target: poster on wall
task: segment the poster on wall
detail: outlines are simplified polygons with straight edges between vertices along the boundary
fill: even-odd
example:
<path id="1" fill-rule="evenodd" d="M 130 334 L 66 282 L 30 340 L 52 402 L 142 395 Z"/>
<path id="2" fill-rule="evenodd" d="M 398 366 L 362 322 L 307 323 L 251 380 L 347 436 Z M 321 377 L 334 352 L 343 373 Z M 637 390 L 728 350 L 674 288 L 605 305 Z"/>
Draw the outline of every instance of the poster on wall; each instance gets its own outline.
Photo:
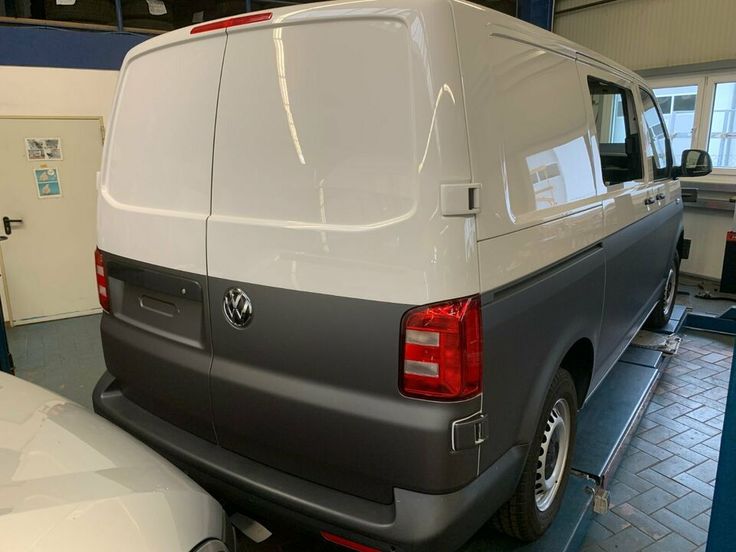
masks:
<path id="1" fill-rule="evenodd" d="M 62 193 L 59 174 L 59 170 L 54 168 L 40 168 L 38 169 L 34 169 L 34 175 L 37 192 L 39 198 L 44 198 L 61 197 Z"/>
<path id="2" fill-rule="evenodd" d="M 61 138 L 25 138 L 26 155 L 29 161 L 58 161 L 63 160 Z"/>

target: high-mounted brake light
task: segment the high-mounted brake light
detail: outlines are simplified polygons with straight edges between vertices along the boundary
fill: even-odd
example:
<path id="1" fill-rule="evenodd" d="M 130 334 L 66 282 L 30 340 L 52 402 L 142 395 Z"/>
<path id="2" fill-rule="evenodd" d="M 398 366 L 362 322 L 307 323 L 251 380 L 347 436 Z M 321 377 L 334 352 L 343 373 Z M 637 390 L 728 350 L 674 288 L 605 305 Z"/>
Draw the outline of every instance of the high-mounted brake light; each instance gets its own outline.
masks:
<path id="1" fill-rule="evenodd" d="M 269 21 L 272 17 L 272 12 L 262 12 L 216 21 L 200 25 L 192 28 L 189 34 L 197 34 L 205 32 L 260 22 Z"/>
<path id="2" fill-rule="evenodd" d="M 478 295 L 420 307 L 407 311 L 402 320 L 402 354 L 400 366 L 400 389 L 405 395 L 440 400 L 458 400 L 468 398 L 480 392 L 482 369 L 482 337 L 480 299 Z"/>
<path id="3" fill-rule="evenodd" d="M 378 549 L 359 543 L 350 540 L 340 536 L 329 533 L 325 531 L 321 531 L 321 536 L 326 540 L 345 548 L 359 552 L 380 552 Z"/>
<path id="4" fill-rule="evenodd" d="M 99 302 L 101 306 L 105 311 L 109 312 L 110 308 L 109 290 L 106 269 L 102 252 L 96 247 L 95 254 L 95 259 L 96 279 Z"/>

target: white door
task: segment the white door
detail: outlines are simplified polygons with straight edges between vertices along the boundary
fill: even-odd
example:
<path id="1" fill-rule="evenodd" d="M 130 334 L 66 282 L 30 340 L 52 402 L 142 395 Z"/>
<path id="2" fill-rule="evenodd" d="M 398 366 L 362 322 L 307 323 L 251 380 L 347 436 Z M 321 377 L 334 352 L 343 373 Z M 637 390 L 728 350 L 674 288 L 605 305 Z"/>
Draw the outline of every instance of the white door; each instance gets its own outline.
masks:
<path id="1" fill-rule="evenodd" d="M 0 221 L 0 236 L 7 236 L 6 240 L 0 241 L 4 288 L 10 321 L 14 325 L 99 312 L 93 258 L 96 240 L 96 174 L 100 166 L 102 143 L 101 119 L 0 118 L 0 217 L 23 222 L 10 222 L 10 234 L 6 230 L 4 221 Z"/>

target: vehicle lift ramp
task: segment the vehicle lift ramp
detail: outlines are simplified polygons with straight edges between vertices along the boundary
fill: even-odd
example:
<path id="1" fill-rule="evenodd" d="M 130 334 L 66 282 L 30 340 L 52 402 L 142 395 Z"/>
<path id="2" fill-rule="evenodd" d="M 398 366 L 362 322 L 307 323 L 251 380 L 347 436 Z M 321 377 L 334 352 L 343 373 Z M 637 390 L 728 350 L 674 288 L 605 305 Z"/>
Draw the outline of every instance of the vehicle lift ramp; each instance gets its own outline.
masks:
<path id="1" fill-rule="evenodd" d="M 608 508 L 608 486 L 649 403 L 661 375 L 670 358 L 661 352 L 631 344 L 578 415 L 575 448 L 572 460 L 572 470 L 558 515 L 543 537 L 533 543 L 522 543 L 484 527 L 461 550 L 465 552 L 576 552 L 584 539 L 594 512 L 605 513 Z M 686 307 L 676 305 L 669 324 L 656 333 L 671 334 L 679 332 L 687 317 Z"/>

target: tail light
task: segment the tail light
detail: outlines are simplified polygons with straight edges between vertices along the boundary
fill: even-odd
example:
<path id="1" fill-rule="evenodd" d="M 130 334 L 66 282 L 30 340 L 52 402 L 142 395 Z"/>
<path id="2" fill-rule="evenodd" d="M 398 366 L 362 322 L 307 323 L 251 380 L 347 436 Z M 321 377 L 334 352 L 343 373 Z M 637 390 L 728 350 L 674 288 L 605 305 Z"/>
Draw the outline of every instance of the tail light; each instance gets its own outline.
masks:
<path id="1" fill-rule="evenodd" d="M 402 319 L 402 354 L 400 370 L 400 389 L 404 395 L 441 400 L 458 400 L 468 398 L 480 392 L 482 369 L 482 337 L 480 299 L 477 295 L 409 310 Z"/>
<path id="2" fill-rule="evenodd" d="M 227 28 L 271 20 L 272 16 L 272 12 L 263 12 L 246 15 L 216 21 L 193 27 L 190 31 L 190 34 L 196 34 Z"/>
<path id="3" fill-rule="evenodd" d="M 95 253 L 95 258 L 96 278 L 99 302 L 101 306 L 105 311 L 109 312 L 109 290 L 106 270 L 102 253 L 97 247 Z"/>

